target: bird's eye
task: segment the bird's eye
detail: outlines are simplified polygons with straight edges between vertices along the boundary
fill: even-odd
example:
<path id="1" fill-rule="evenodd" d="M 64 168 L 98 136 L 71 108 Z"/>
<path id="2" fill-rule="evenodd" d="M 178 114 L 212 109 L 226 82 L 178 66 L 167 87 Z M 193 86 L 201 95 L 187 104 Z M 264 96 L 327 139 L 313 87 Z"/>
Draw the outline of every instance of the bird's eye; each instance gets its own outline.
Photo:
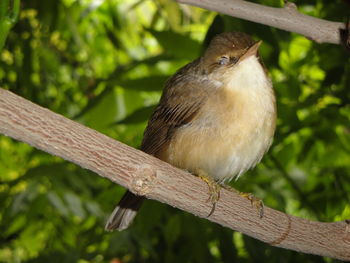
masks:
<path id="1" fill-rule="evenodd" d="M 221 56 L 218 61 L 218 64 L 221 65 L 226 65 L 230 62 L 230 58 L 227 56 Z"/>

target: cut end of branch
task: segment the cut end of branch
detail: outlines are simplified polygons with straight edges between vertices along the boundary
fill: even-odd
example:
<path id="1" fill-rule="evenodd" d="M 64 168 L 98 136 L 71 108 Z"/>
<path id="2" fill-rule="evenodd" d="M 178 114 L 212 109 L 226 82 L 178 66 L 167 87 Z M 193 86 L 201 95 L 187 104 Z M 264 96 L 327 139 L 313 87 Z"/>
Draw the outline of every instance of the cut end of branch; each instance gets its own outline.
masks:
<path id="1" fill-rule="evenodd" d="M 350 51 L 350 19 L 348 19 L 347 23 L 345 25 L 345 29 L 340 29 L 340 33 L 342 42 L 346 48 L 346 49 Z"/>
<path id="2" fill-rule="evenodd" d="M 345 230 L 345 234 L 343 238 L 344 242 L 350 243 L 350 220 L 348 219 L 349 220 L 345 220 L 346 226 Z"/>

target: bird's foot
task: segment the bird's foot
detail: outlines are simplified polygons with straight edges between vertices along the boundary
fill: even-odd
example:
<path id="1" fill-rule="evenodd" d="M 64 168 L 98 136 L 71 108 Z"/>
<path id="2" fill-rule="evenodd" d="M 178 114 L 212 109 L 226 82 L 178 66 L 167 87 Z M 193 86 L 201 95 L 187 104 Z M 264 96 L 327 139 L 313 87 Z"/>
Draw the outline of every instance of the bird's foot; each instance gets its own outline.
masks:
<path id="1" fill-rule="evenodd" d="M 214 180 L 213 178 L 208 176 L 205 172 L 201 171 L 200 170 L 197 174 L 199 178 L 203 180 L 208 186 L 209 192 L 209 197 L 207 201 L 210 201 L 212 205 L 212 208 L 210 212 L 207 217 L 211 216 L 215 210 L 216 204 L 218 201 L 220 197 L 220 195 L 221 185 Z"/>
<path id="2" fill-rule="evenodd" d="M 257 208 L 260 218 L 262 218 L 264 214 L 264 204 L 262 200 L 254 196 L 253 194 L 249 193 L 239 192 L 239 195 L 246 198 L 251 202 L 252 206 L 255 206 Z"/>
<path id="3" fill-rule="evenodd" d="M 247 199 L 251 202 L 252 206 L 254 206 L 257 208 L 260 218 L 262 218 L 264 214 L 264 204 L 262 200 L 256 197 L 252 194 L 238 191 L 230 186 L 228 185 L 222 185 L 223 188 L 227 190 L 232 192 L 237 193 L 241 196 Z"/>

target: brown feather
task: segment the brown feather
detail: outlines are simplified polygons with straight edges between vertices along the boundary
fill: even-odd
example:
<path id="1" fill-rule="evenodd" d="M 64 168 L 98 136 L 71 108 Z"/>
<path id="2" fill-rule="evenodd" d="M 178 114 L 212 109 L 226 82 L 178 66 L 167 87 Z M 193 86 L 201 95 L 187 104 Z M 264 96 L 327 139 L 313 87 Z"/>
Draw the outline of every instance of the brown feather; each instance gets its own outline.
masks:
<path id="1" fill-rule="evenodd" d="M 211 94 L 216 91 L 213 87 L 214 84 L 204 76 L 198 73 L 198 69 L 199 59 L 193 62 L 188 64 L 182 68 L 173 76 L 167 81 L 159 104 L 156 108 L 150 119 L 147 127 L 144 133 L 141 149 L 145 152 L 155 156 L 161 159 L 163 151 L 170 142 L 175 130 L 183 125 L 190 124 L 193 119 Z"/>

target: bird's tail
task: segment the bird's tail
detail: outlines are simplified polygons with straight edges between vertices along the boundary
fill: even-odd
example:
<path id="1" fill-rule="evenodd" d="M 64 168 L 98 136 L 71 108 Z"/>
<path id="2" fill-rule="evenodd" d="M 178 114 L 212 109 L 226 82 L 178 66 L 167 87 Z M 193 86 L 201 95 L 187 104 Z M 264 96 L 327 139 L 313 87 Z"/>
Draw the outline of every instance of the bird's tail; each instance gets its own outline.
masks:
<path id="1" fill-rule="evenodd" d="M 137 213 L 137 212 L 141 205 L 144 199 L 144 197 L 135 195 L 129 191 L 127 191 L 122 198 L 110 216 L 105 226 L 105 230 L 108 231 L 118 230 L 120 231 L 125 229 L 129 227 Z"/>

